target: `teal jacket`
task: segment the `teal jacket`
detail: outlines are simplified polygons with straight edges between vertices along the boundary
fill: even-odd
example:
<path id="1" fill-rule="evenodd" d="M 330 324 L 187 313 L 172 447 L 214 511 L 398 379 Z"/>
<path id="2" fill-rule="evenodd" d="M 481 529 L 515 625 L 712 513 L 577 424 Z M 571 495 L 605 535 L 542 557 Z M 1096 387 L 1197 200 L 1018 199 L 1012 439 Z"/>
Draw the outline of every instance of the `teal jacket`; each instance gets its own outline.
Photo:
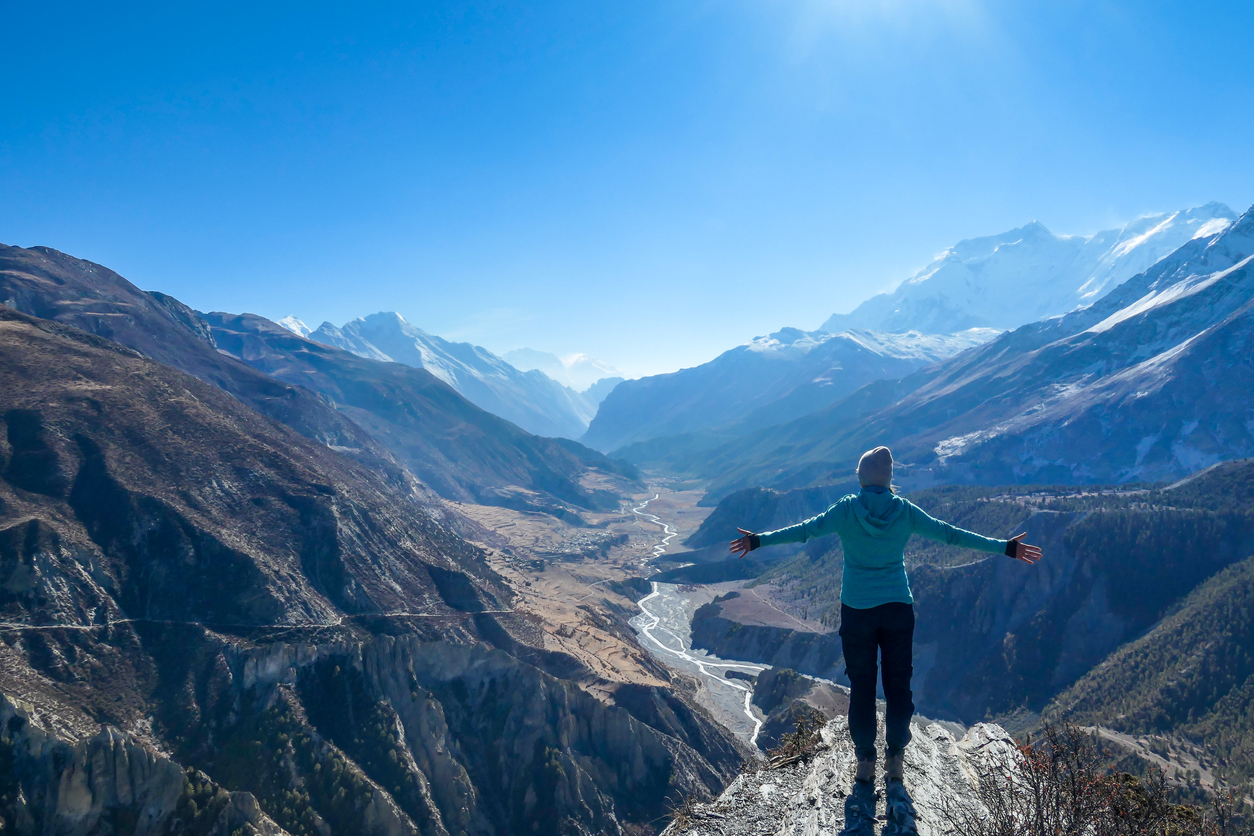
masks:
<path id="1" fill-rule="evenodd" d="M 1009 541 L 988 538 L 935 519 L 909 501 L 882 488 L 864 487 L 859 494 L 846 496 L 819 515 L 792 526 L 759 535 L 759 546 L 801 542 L 832 533 L 839 535 L 844 553 L 841 602 L 852 608 L 865 609 L 892 602 L 914 603 L 904 564 L 904 548 L 911 535 L 916 534 L 956 546 L 1005 554 Z"/>

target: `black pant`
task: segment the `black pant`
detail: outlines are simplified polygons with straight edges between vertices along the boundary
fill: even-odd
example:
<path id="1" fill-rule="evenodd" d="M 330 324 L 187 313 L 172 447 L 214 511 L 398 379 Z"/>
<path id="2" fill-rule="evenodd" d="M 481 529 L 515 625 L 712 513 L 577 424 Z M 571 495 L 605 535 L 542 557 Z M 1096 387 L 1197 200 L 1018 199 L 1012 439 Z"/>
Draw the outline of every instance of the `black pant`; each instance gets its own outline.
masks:
<path id="1" fill-rule="evenodd" d="M 850 683 L 849 730 L 859 759 L 875 758 L 876 717 L 875 710 L 877 654 L 882 654 L 883 688 L 886 701 L 886 736 L 889 755 L 902 752 L 911 739 L 910 722 L 914 709 L 910 684 L 912 675 L 912 644 L 915 619 L 912 604 L 888 603 L 868 609 L 855 609 L 842 604 L 840 632 L 847 673 Z"/>

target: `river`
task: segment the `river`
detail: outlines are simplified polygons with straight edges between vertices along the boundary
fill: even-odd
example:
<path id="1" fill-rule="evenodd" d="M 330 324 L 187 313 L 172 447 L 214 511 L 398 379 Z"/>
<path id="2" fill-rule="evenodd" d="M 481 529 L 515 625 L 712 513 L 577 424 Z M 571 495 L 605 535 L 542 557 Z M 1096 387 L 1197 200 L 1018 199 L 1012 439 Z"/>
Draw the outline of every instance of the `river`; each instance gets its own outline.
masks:
<path id="1" fill-rule="evenodd" d="M 630 621 L 642 646 L 670 668 L 696 675 L 703 686 L 699 699 L 715 716 L 717 720 L 746 742 L 756 746 L 762 723 L 751 707 L 752 686 L 744 680 L 724 678 L 728 670 L 755 675 L 770 666 L 722 659 L 691 647 L 691 619 L 698 604 L 694 595 L 685 595 L 678 585 L 652 582 L 652 592 L 639 602 L 641 613 Z M 662 555 L 678 532 L 658 517 L 645 511 L 651 499 L 631 509 L 641 518 L 662 528 L 664 538 L 654 549 L 653 558 Z"/>

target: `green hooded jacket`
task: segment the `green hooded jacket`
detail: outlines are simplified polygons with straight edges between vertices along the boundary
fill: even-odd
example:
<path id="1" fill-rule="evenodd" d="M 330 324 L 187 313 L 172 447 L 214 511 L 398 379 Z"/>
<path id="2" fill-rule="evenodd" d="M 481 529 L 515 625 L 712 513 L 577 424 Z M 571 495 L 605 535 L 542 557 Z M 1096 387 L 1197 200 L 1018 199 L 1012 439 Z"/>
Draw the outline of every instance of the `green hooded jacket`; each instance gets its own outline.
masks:
<path id="1" fill-rule="evenodd" d="M 891 602 L 914 603 L 904 563 L 904 548 L 911 535 L 916 534 L 952 545 L 994 553 L 1006 554 L 1008 541 L 988 538 L 935 519 L 909 501 L 885 489 L 872 486 L 842 498 L 823 513 L 795 525 L 759 535 L 759 546 L 801 542 L 833 533 L 840 537 L 844 553 L 841 602 L 852 608 L 867 609 Z"/>

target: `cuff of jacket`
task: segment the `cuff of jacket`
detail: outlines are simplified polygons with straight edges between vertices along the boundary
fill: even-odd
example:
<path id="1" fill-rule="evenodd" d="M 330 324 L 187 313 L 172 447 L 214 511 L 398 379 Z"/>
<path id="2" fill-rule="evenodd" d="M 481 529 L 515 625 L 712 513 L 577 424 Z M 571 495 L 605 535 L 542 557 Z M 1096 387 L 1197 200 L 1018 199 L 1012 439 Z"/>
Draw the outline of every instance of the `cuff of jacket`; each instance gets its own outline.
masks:
<path id="1" fill-rule="evenodd" d="M 1015 557 L 1017 549 L 1017 542 L 1013 540 L 1007 540 L 1004 552 L 1007 557 Z"/>
<path id="2" fill-rule="evenodd" d="M 761 545 L 759 534 L 749 534 L 749 549 L 750 551 L 758 549 Z"/>

